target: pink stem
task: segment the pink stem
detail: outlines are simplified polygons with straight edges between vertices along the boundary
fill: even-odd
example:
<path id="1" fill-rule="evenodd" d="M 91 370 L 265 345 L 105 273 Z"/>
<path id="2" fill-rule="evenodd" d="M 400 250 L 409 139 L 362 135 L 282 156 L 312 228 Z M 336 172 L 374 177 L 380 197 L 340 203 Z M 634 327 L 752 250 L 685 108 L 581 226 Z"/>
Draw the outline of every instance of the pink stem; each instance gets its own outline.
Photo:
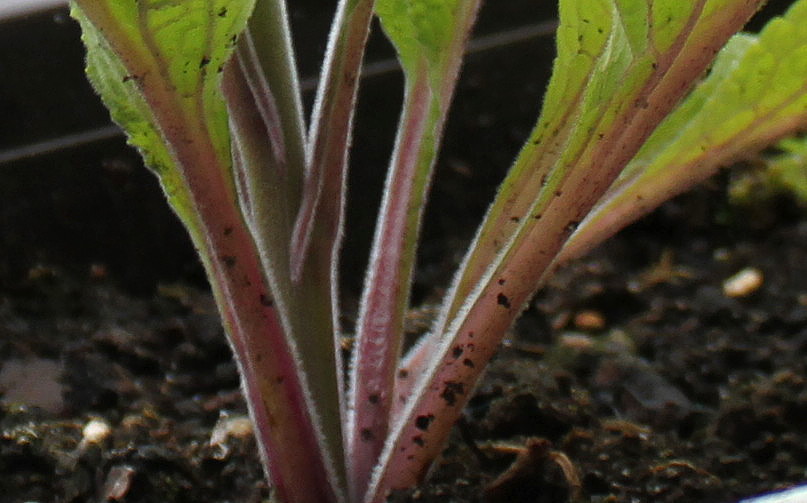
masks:
<path id="1" fill-rule="evenodd" d="M 400 350 L 404 316 L 408 303 L 408 288 L 411 278 L 414 249 L 412 228 L 417 229 L 422 212 L 421 204 L 426 195 L 426 188 L 416 198 L 413 192 L 417 178 L 430 175 L 419 170 L 425 130 L 428 120 L 431 98 L 425 68 L 421 68 L 407 92 L 397 143 L 385 190 L 373 246 L 374 254 L 370 261 L 357 330 L 357 344 L 352 374 L 348 429 L 348 456 L 351 493 L 355 501 L 360 501 L 387 436 L 395 373 Z"/>
<path id="2" fill-rule="evenodd" d="M 306 161 L 308 169 L 304 183 L 302 201 L 293 232 L 290 248 L 292 280 L 296 282 L 301 278 L 316 226 L 330 225 L 330 239 L 334 248 L 338 248 L 344 197 L 344 188 L 353 117 L 358 89 L 361 64 L 373 14 L 374 0 L 342 0 L 339 4 L 332 29 L 312 120 L 308 155 Z M 321 248 L 324 243 L 318 240 L 318 244 Z"/>

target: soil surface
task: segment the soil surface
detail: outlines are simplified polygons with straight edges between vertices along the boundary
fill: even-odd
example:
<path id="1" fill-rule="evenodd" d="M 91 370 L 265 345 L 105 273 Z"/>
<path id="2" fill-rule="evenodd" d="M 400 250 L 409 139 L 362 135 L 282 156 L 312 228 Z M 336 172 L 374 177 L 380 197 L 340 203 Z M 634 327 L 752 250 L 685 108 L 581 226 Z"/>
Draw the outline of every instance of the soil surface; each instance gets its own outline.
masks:
<path id="1" fill-rule="evenodd" d="M 732 502 L 749 495 L 803 481 L 807 476 L 807 395 L 805 388 L 807 341 L 807 221 L 789 203 L 747 213 L 723 204 L 723 188 L 704 188 L 668 204 L 588 257 L 561 271 L 535 301 L 507 339 L 424 486 L 392 497 L 396 502 L 652 502 Z M 196 285 L 162 284 L 150 295 L 133 295 L 119 288 L 101 264 L 82 276 L 43 266 L 32 268 L 26 278 L 4 284 L 0 293 L 0 388 L 3 392 L 0 425 L 0 494 L 9 502 L 157 501 L 256 502 L 270 498 L 245 421 L 236 373 L 209 293 Z M 733 296 L 723 292 L 727 280 L 743 269 L 763 275 Z M 422 330 L 433 310 L 426 294 L 424 305 L 411 313 L 411 331 Z"/>

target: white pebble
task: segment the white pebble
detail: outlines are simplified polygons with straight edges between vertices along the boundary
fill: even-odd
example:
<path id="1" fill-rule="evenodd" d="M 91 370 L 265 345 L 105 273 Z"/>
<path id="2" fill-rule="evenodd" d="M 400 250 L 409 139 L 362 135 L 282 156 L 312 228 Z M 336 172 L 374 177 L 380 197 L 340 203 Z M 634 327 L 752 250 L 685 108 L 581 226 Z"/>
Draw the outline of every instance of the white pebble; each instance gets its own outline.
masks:
<path id="1" fill-rule="evenodd" d="M 745 297 L 755 292 L 762 286 L 764 279 L 762 272 L 758 269 L 750 267 L 740 271 L 723 282 L 723 293 L 728 297 Z"/>
<path id="2" fill-rule="evenodd" d="M 99 443 L 106 439 L 111 433 L 111 428 L 108 422 L 102 419 L 92 419 L 82 428 L 82 443 Z"/>

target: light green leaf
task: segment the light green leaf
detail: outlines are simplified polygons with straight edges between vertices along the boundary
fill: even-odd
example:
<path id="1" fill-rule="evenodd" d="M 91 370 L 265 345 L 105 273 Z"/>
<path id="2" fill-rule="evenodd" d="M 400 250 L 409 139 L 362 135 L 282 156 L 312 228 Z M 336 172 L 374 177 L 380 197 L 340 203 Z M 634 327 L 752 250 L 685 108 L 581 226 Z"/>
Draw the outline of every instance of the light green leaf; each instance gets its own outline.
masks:
<path id="1" fill-rule="evenodd" d="M 760 156 L 756 160 L 762 163 L 752 169 L 742 170 L 732 176 L 727 189 L 730 203 L 739 206 L 766 206 L 783 195 L 789 195 L 802 209 L 807 209 L 807 137 L 799 136 L 784 139 L 775 145 L 776 153 Z"/>
<path id="2" fill-rule="evenodd" d="M 797 197 L 801 205 L 807 206 L 807 136 L 798 138 L 791 138 L 780 142 L 778 146 L 783 152 L 768 161 L 767 169 L 771 171 L 771 177 L 777 185 L 790 192 Z"/>
<path id="3" fill-rule="evenodd" d="M 458 11 L 464 2 L 460 0 L 377 0 L 375 10 L 387 35 L 396 47 L 400 61 L 406 72 L 413 73 L 421 58 L 425 58 L 432 72 L 439 72 L 445 63 L 450 46 L 453 42 L 458 25 L 462 20 Z"/>
<path id="4" fill-rule="evenodd" d="M 219 88 L 221 72 L 234 47 L 236 36 L 245 27 L 253 2 L 244 0 L 190 1 L 157 0 L 141 1 L 126 0 L 122 1 L 77 1 L 73 13 L 81 24 L 85 43 L 88 48 L 88 75 L 116 121 L 126 131 L 131 143 L 140 150 L 148 164 L 160 177 L 170 201 L 183 219 L 188 217 L 183 209 L 189 204 L 181 186 L 188 177 L 179 173 L 177 163 L 177 144 L 208 143 L 220 169 L 230 169 L 229 136 L 226 112 Z M 172 154 L 160 140 L 162 135 L 175 143 Z"/>
<path id="5" fill-rule="evenodd" d="M 80 23 L 82 30 L 82 37 L 86 46 L 93 49 L 87 52 L 86 69 L 87 75 L 96 91 L 100 95 L 114 122 L 122 127 L 127 134 L 128 142 L 140 152 L 144 159 L 145 164 L 159 175 L 165 192 L 182 220 L 187 221 L 193 218 L 190 197 L 180 175 L 174 167 L 174 162 L 165 144 L 163 143 L 151 112 L 140 91 L 135 80 L 131 78 L 121 62 L 109 47 L 106 41 L 90 23 L 79 9 L 74 8 L 72 14 Z"/>
<path id="6" fill-rule="evenodd" d="M 555 247 L 563 242 L 656 126 L 710 61 L 709 51 L 716 51 L 755 9 L 761 1 L 703 0 L 695 2 L 659 1 L 650 3 L 627 0 L 599 0 L 588 2 L 560 2 L 561 23 L 557 36 L 558 53 L 538 123 L 504 182 L 488 215 L 456 286 L 455 302 L 446 313 L 445 323 L 458 312 L 462 301 L 490 268 L 491 262 L 507 260 L 504 251 L 515 246 L 538 226 L 544 231 L 543 245 L 534 243 L 547 258 L 555 255 Z M 561 229 L 558 235 L 548 228 Z"/>
<path id="7" fill-rule="evenodd" d="M 784 136 L 807 127 L 807 40 L 803 35 L 807 20 L 807 0 L 798 0 L 782 18 L 772 20 L 759 35 L 737 34 L 721 52 L 709 75 L 657 129 L 565 246 L 562 261 L 574 258 L 667 199 L 702 181 L 721 167 L 753 154 Z"/>

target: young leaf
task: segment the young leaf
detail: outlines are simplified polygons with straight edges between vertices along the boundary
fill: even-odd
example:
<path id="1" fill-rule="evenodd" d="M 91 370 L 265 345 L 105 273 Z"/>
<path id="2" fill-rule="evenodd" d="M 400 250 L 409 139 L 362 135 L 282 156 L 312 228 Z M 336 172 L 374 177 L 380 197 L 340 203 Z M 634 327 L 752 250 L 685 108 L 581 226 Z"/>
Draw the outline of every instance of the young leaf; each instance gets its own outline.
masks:
<path id="1" fill-rule="evenodd" d="M 767 161 L 767 167 L 774 182 L 777 186 L 792 193 L 802 206 L 807 206 L 807 137 L 785 139 L 776 146 L 784 152 Z"/>
<path id="2" fill-rule="evenodd" d="M 558 33 L 558 57 L 544 104 L 542 117 L 501 188 L 454 283 L 430 339 L 421 346 L 410 372 L 415 383 L 400 386 L 405 396 L 411 391 L 400 421 L 394 425 L 369 493 L 376 502 L 391 488 L 404 487 L 417 481 L 437 454 L 480 375 L 510 324 L 539 284 L 541 278 L 566 239 L 656 127 L 711 61 L 716 52 L 756 9 L 760 1 L 738 0 L 660 1 L 601 0 L 584 3 L 568 0 L 560 2 L 561 23 Z"/>
<path id="3" fill-rule="evenodd" d="M 288 245 L 297 205 L 289 203 L 297 198 L 287 191 L 289 173 L 280 165 L 275 162 L 278 156 L 269 137 L 247 80 L 239 68 L 227 68 L 222 85 L 227 98 L 234 137 L 233 145 L 235 170 L 241 181 L 242 200 L 248 200 L 250 208 L 248 222 L 256 243 L 263 270 L 274 296 L 273 302 L 283 326 L 300 357 L 299 364 L 304 371 L 301 378 L 309 394 L 306 398 L 308 409 L 313 412 L 322 437 L 318 442 L 328 448 L 327 469 L 339 482 L 338 487 L 344 487 L 343 457 L 342 453 L 340 395 L 336 354 L 326 349 L 332 346 L 333 330 L 329 283 L 329 269 L 309 267 L 299 284 L 292 286 L 289 270 Z"/>
<path id="4" fill-rule="evenodd" d="M 303 118 L 301 91 L 295 63 L 295 55 L 292 42 L 285 0 L 256 0 L 254 10 L 247 27 L 240 38 L 237 50 L 240 63 L 249 79 L 250 87 L 258 105 L 261 109 L 261 116 L 269 132 L 269 137 L 280 157 L 283 171 L 288 170 L 287 180 L 289 197 L 299 199 L 305 170 L 305 122 Z"/>
<path id="5" fill-rule="evenodd" d="M 710 176 L 720 168 L 755 153 L 779 139 L 807 127 L 807 40 L 802 34 L 807 23 L 807 0 L 798 0 L 783 17 L 770 21 L 759 35 L 737 34 L 720 53 L 710 74 L 658 128 L 584 221 L 563 249 L 559 264 L 581 255 L 632 221 L 656 207 L 665 200 L 686 190 Z"/>
<path id="6" fill-rule="evenodd" d="M 396 48 L 405 76 L 405 99 L 376 229 L 357 327 L 357 338 L 351 377 L 348 430 L 350 434 L 347 457 L 351 464 L 352 492 L 356 501 L 360 500 L 387 435 L 395 373 L 401 346 L 404 314 L 407 308 L 418 233 L 432 172 L 446 117 L 457 79 L 467 39 L 479 6 L 479 1 L 445 0 L 377 0 L 376 10 L 383 27 Z"/>
<path id="7" fill-rule="evenodd" d="M 333 21 L 312 116 L 306 160 L 307 169 L 302 201 L 291 242 L 291 265 L 292 277 L 296 280 L 300 278 L 311 253 L 311 243 L 317 243 L 316 254 L 325 256 L 324 260 L 336 264 L 342 229 L 342 216 L 344 209 L 346 170 L 352 131 L 352 122 L 356 101 L 362 60 L 372 18 L 374 0 L 340 0 Z M 335 291 L 334 298 L 339 297 Z"/>
<path id="8" fill-rule="evenodd" d="M 131 142 L 140 149 L 152 169 L 158 174 L 167 196 L 188 229 L 207 271 L 236 357 L 264 463 L 279 497 L 288 502 L 337 501 L 332 475 L 328 472 L 308 403 L 306 385 L 301 381 L 294 346 L 286 337 L 250 233 L 239 207 L 231 161 L 227 115 L 219 87 L 222 71 L 253 6 L 251 1 L 223 0 L 190 0 L 182 2 L 119 0 L 77 0 L 73 12 L 81 24 L 88 51 L 88 74 L 117 122 L 128 132 Z"/>
<path id="9" fill-rule="evenodd" d="M 300 95 L 288 25 L 285 2 L 277 0 L 258 0 L 247 29 L 240 38 L 237 50 L 237 67 L 225 72 L 223 87 L 230 114 L 236 175 L 242 182 L 239 194 L 247 211 L 250 228 L 257 244 L 264 271 L 275 295 L 275 304 L 289 336 L 293 338 L 304 370 L 303 377 L 310 390 L 309 405 L 317 414 L 323 437 L 322 442 L 329 450 L 330 467 L 340 481 L 339 486 L 345 487 L 340 398 L 342 388 L 340 348 L 335 339 L 330 262 L 312 260 L 297 283 L 292 282 L 290 270 L 290 247 L 295 219 L 300 206 L 305 164 L 304 156 L 305 142 Z"/>

